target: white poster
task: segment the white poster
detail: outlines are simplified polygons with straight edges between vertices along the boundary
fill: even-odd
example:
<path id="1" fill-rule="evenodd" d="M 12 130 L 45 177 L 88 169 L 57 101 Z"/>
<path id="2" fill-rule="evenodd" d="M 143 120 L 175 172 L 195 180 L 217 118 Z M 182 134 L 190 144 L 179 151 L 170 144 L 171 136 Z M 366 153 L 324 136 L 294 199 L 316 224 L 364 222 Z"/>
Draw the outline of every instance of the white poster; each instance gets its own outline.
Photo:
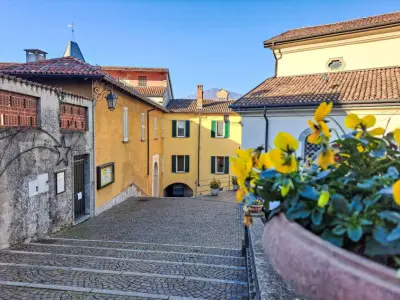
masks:
<path id="1" fill-rule="evenodd" d="M 57 194 L 61 193 L 65 191 L 65 172 L 61 172 L 57 173 Z"/>

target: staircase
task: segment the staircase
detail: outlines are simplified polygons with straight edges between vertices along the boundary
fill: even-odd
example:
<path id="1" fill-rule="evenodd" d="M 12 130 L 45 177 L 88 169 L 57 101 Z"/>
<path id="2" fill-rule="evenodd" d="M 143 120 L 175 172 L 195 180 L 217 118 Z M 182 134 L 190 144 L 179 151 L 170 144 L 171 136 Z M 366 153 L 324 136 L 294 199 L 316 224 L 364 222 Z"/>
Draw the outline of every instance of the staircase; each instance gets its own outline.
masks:
<path id="1" fill-rule="evenodd" d="M 239 249 L 217 248 L 209 247 L 112 241 L 59 238 L 48 238 L 27 244 L 22 244 L 0 251 L 0 299 L 27 299 L 31 300 L 42 299 L 162 299 L 248 299 L 248 289 L 246 263 Z"/>

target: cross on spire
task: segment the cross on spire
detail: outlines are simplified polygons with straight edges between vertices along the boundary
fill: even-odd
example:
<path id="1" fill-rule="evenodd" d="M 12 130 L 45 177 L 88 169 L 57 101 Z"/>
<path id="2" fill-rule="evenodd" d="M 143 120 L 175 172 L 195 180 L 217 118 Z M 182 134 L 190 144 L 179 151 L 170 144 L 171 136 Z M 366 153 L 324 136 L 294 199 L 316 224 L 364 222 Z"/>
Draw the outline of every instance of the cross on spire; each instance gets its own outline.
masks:
<path id="1" fill-rule="evenodd" d="M 71 28 L 72 36 L 72 41 L 74 41 L 74 24 L 72 23 L 67 25 L 69 26 L 67 27 Z"/>

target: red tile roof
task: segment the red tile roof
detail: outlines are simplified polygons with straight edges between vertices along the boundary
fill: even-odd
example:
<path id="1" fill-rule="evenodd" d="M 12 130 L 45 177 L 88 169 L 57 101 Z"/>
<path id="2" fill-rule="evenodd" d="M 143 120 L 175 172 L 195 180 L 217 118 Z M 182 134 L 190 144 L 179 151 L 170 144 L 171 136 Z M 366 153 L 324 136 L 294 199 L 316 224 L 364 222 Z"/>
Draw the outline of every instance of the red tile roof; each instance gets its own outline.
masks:
<path id="1" fill-rule="evenodd" d="M 399 103 L 400 97 L 400 67 L 389 67 L 385 68 L 371 69 L 308 75 L 269 78 L 234 103 L 233 108 L 286 106 L 317 105 L 324 101 L 333 101 L 334 103 L 345 104 L 351 103 L 364 104 L 382 102 L 394 102 Z"/>
<path id="2" fill-rule="evenodd" d="M 5 73 L 11 75 L 48 75 L 69 76 L 67 77 L 78 76 L 103 77 L 106 73 L 98 66 L 94 66 L 70 56 L 68 57 L 57 58 L 33 62 L 20 64 L 16 64 L 0 69 L 0 72 Z"/>
<path id="3" fill-rule="evenodd" d="M 197 99 L 173 99 L 168 102 L 167 108 L 170 112 L 181 113 L 185 113 L 192 112 L 196 113 L 200 112 L 207 113 L 228 113 L 233 111 L 229 106 L 235 102 L 234 100 L 223 101 L 219 100 L 215 100 L 203 99 L 203 108 L 197 108 Z"/>
<path id="4" fill-rule="evenodd" d="M 0 69 L 9 67 L 15 65 L 21 64 L 22 63 L 12 62 L 0 62 Z"/>
<path id="5" fill-rule="evenodd" d="M 96 78 L 104 80 L 118 87 L 129 94 L 149 104 L 167 112 L 167 110 L 162 106 L 143 95 L 130 86 L 120 81 L 109 75 L 98 66 L 94 66 L 73 57 L 67 57 L 57 58 L 36 62 L 17 64 L 4 68 L 0 68 L 0 74 L 5 74 L 9 75 L 33 78 L 36 76 L 59 77 L 77 77 Z"/>
<path id="6" fill-rule="evenodd" d="M 133 88 L 139 92 L 140 93 L 146 96 L 158 97 L 162 97 L 164 94 L 166 90 L 166 87 L 164 86 L 134 86 Z"/>
<path id="7" fill-rule="evenodd" d="M 391 25 L 400 25 L 400 12 L 391 13 L 374 16 L 347 21 L 330 24 L 308 27 L 293 29 L 285 32 L 268 40 L 264 41 L 264 47 L 271 47 L 272 43 L 277 44 L 292 41 L 315 37 L 334 34 L 342 34 L 355 31 Z"/>
<path id="8" fill-rule="evenodd" d="M 101 68 L 106 71 L 112 70 L 129 71 L 134 71 L 153 72 L 169 72 L 169 69 L 167 68 L 156 68 L 138 67 L 119 66 L 102 66 Z"/>

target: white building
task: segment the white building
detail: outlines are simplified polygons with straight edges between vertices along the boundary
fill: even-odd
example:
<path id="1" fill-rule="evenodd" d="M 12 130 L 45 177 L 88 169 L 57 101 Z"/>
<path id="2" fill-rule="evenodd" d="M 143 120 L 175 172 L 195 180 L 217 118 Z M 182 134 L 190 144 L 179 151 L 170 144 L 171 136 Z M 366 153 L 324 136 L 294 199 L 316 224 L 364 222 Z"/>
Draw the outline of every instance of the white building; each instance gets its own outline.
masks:
<path id="1" fill-rule="evenodd" d="M 299 156 L 309 155 L 315 152 L 318 146 L 312 145 L 304 141 L 311 131 L 306 121 L 312 118 L 316 108 L 322 101 L 333 101 L 334 108 L 331 114 L 344 129 L 344 117 L 350 113 L 356 113 L 361 117 L 368 114 L 374 114 L 378 120 L 376 126 L 387 128 L 388 132 L 400 126 L 400 12 L 388 14 L 326 25 L 290 30 L 264 42 L 264 47 L 272 50 L 276 60 L 274 77 L 267 79 L 233 104 L 234 110 L 241 114 L 243 124 L 242 147 L 246 148 L 264 145 L 271 149 L 276 134 L 281 131 L 288 132 L 299 139 L 301 146 L 298 151 Z M 332 122 L 328 125 L 340 134 L 341 132 L 337 125 Z"/>

